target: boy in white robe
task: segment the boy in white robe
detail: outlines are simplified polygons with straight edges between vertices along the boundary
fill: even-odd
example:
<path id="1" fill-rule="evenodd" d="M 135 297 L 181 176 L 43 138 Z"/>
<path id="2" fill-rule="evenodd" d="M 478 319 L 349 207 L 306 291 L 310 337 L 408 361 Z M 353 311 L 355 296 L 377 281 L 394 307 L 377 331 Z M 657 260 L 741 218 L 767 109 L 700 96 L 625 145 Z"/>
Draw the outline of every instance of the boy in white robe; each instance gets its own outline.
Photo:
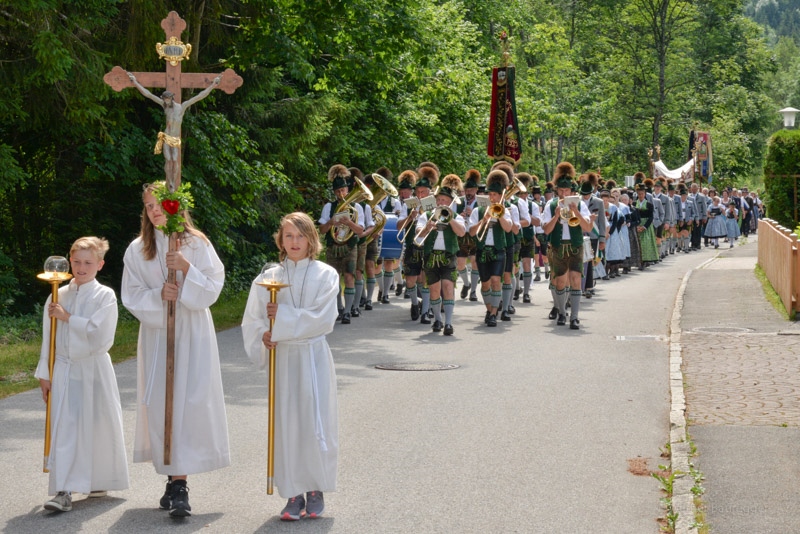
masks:
<path id="1" fill-rule="evenodd" d="M 70 261 L 73 277 L 69 284 L 58 289 L 58 304 L 48 298 L 43 316 L 43 340 L 40 359 L 35 375 L 39 379 L 44 401 L 51 394 L 51 448 L 45 465 L 49 471 L 49 494 L 54 496 L 43 505 L 46 510 L 65 512 L 72 509 L 72 492 L 81 492 L 93 497 L 104 497 L 107 490 L 123 490 L 128 488 L 129 480 L 123 433 L 121 404 L 116 378 L 108 351 L 113 344 L 118 316 L 117 301 L 113 290 L 100 284 L 95 278 L 104 263 L 104 256 L 109 247 L 107 240 L 94 237 L 82 237 L 75 241 L 70 250 Z M 54 370 L 51 378 L 49 369 L 51 318 L 57 319 Z"/>
<path id="2" fill-rule="evenodd" d="M 285 216 L 275 237 L 282 263 L 266 270 L 256 278 L 251 288 L 242 324 L 244 345 L 250 359 L 262 369 L 268 365 L 268 349 L 276 347 L 275 410 L 275 464 L 274 480 L 281 496 L 289 499 L 279 518 L 286 521 L 298 520 L 305 515 L 312 518 L 320 517 L 324 509 L 323 492 L 336 491 L 338 452 L 338 411 L 336 393 L 336 379 L 333 358 L 325 336 L 332 331 L 337 317 L 336 299 L 339 288 L 339 276 L 334 268 L 316 259 L 321 247 L 316 228 L 308 215 L 297 212 Z M 278 280 L 291 285 L 277 292 L 277 303 L 270 303 L 269 290 L 256 284 L 263 280 Z M 270 317 L 275 321 L 271 332 L 269 325 Z"/>
<path id="3" fill-rule="evenodd" d="M 161 206 L 153 193 L 160 184 L 149 184 L 143 194 L 144 208 L 141 233 L 129 246 L 125 254 L 121 293 L 122 304 L 140 321 L 137 355 L 137 418 L 134 447 L 134 462 L 152 462 L 157 473 L 169 476 L 159 507 L 174 517 L 191 516 L 186 475 L 216 470 L 230 465 L 228 434 L 216 333 L 209 308 L 218 298 L 224 283 L 224 267 L 207 237 L 192 225 L 188 212 L 183 211 L 185 229 L 178 241 L 178 251 L 169 251 L 169 238 L 158 228 L 167 222 Z M 166 322 L 168 300 L 176 301 L 174 379 L 170 465 L 164 465 L 165 406 Z M 169 268 L 176 269 L 177 284 L 166 283 Z"/>

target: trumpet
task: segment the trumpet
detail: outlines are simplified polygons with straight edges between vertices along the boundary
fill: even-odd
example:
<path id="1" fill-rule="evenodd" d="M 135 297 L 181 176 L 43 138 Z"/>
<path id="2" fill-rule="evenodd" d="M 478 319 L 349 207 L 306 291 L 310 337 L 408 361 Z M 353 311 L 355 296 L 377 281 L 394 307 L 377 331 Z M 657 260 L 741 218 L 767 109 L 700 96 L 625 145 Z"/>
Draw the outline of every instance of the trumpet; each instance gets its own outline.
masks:
<path id="1" fill-rule="evenodd" d="M 429 222 L 432 222 L 436 224 L 448 224 L 455 214 L 449 206 L 436 206 Z M 416 234 L 414 238 L 414 244 L 419 247 L 423 246 L 425 240 L 428 234 L 423 235 L 426 229 L 424 226 Z"/>
<path id="2" fill-rule="evenodd" d="M 559 204 L 559 212 L 562 222 L 566 222 L 571 227 L 576 227 L 580 225 L 580 220 L 578 216 L 573 216 L 571 209 L 565 202 L 561 201 Z M 563 200 L 567 200 L 569 198 L 578 198 L 576 197 L 567 197 Z"/>
<path id="3" fill-rule="evenodd" d="M 346 196 L 340 199 L 341 203 L 338 207 L 335 213 L 337 214 L 345 212 L 349 212 L 349 217 L 354 223 L 358 224 L 358 212 L 354 204 L 365 200 L 370 202 L 373 198 L 373 195 L 369 188 L 358 178 L 354 178 L 355 186 Z M 353 236 L 353 231 L 348 227 L 334 224 L 330 230 L 330 234 L 334 242 L 339 245 L 347 243 Z"/>
<path id="4" fill-rule="evenodd" d="M 503 216 L 505 212 L 505 206 L 501 203 L 492 203 L 487 209 L 491 219 L 496 220 Z M 478 241 L 483 241 L 490 225 L 490 221 L 486 219 L 481 219 L 476 234 Z"/>

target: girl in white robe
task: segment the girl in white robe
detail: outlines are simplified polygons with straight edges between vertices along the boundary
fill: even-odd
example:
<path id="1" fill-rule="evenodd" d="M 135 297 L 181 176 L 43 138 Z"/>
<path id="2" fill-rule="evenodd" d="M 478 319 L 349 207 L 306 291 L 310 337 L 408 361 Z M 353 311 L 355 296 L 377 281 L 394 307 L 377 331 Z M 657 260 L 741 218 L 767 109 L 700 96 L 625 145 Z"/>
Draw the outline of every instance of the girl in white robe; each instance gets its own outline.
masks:
<path id="1" fill-rule="evenodd" d="M 267 367 L 269 347 L 276 347 L 275 436 L 275 467 L 274 480 L 281 496 L 289 500 L 280 517 L 284 520 L 298 520 L 303 514 L 317 518 L 323 511 L 322 493 L 336 490 L 338 451 L 338 412 L 336 394 L 336 379 L 333 358 L 325 336 L 332 331 L 338 314 L 336 300 L 339 289 L 339 277 L 335 269 L 316 259 L 321 246 L 313 221 L 305 213 L 293 213 L 285 216 L 275 237 L 282 263 L 267 270 L 256 278 L 251 288 L 242 324 L 244 345 L 250 359 L 262 369 Z M 277 303 L 269 304 L 269 290 L 256 284 L 263 280 L 278 280 L 291 285 L 277 292 Z M 269 318 L 274 317 L 274 326 L 270 333 Z"/>
<path id="2" fill-rule="evenodd" d="M 228 434 L 216 333 L 209 308 L 218 298 L 224 283 L 224 267 L 208 239 L 192 225 L 187 212 L 183 214 L 187 221 L 176 252 L 169 252 L 169 238 L 155 227 L 166 224 L 166 218 L 153 192 L 157 183 L 147 187 L 143 195 L 145 205 L 141 234 L 129 246 L 125 253 L 121 295 L 123 304 L 140 322 L 137 355 L 137 419 L 134 446 L 134 462 L 152 462 L 157 473 L 169 476 L 167 487 L 159 505 L 173 516 L 191 515 L 186 486 L 186 475 L 211 471 L 230 465 Z M 166 339 L 167 300 L 176 300 L 175 327 L 174 391 L 172 410 L 171 465 L 164 465 Z M 177 269 L 177 284 L 166 283 L 168 268 Z"/>
<path id="3" fill-rule="evenodd" d="M 94 237 L 82 237 L 70 249 L 70 261 L 73 277 L 69 284 L 58 289 L 58 304 L 48 298 L 43 316 L 43 341 L 39 363 L 35 375 L 39 379 L 44 401 L 51 394 L 51 448 L 45 464 L 49 470 L 49 494 L 57 496 L 45 503 L 46 510 L 69 511 L 72 506 L 71 492 L 79 492 L 102 498 L 108 490 L 128 489 L 129 481 L 122 422 L 122 413 L 116 377 L 108 351 L 113 344 L 118 316 L 117 301 L 113 290 L 100 284 L 95 278 L 97 271 L 101 269 L 108 241 Z M 56 329 L 55 360 L 52 379 L 49 372 L 49 357 L 51 317 L 57 318 Z"/>

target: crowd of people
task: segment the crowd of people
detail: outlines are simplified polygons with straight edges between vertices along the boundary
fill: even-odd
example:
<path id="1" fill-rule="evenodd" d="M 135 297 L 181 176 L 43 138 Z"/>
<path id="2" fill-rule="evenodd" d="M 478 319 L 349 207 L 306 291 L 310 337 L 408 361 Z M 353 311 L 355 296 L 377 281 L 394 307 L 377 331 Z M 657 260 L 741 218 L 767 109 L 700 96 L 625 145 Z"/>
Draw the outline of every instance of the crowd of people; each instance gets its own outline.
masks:
<path id="1" fill-rule="evenodd" d="M 484 321 L 487 327 L 497 327 L 498 321 L 510 321 L 515 312 L 514 301 L 531 302 L 531 283 L 548 280 L 553 304 L 548 318 L 566 326 L 569 308 L 569 329 L 580 329 L 580 299 L 593 297 L 596 279 L 612 279 L 659 262 L 673 254 L 700 250 L 702 245 L 718 248 L 721 242 L 733 247 L 739 236 L 755 232 L 764 207 L 755 192 L 725 188 L 719 196 L 716 188 L 663 178 L 648 178 L 641 172 L 635 173 L 630 187 L 605 179 L 593 171 L 578 176 L 569 162 L 559 164 L 551 181 L 540 183 L 539 177 L 516 171 L 509 162 L 496 161 L 483 182 L 480 171 L 471 168 L 462 178 L 452 173 L 441 178 L 438 166 L 429 161 L 399 174 L 392 196 L 374 184 L 393 180 L 392 172 L 383 167 L 366 176 L 360 169 L 337 164 L 328 171 L 335 199 L 325 204 L 318 222 L 326 240 L 327 261 L 343 277 L 345 288 L 338 301 L 338 321 L 345 326 L 364 311 L 372 310 L 376 286 L 378 303 L 389 303 L 391 291 L 410 300 L 410 318 L 450 337 L 455 331 L 452 321 L 456 285 L 461 284 L 460 299 L 477 302 L 479 292 L 486 311 Z M 392 217 L 397 226 L 376 229 L 375 214 Z M 396 235 L 403 247 L 391 246 Z"/>

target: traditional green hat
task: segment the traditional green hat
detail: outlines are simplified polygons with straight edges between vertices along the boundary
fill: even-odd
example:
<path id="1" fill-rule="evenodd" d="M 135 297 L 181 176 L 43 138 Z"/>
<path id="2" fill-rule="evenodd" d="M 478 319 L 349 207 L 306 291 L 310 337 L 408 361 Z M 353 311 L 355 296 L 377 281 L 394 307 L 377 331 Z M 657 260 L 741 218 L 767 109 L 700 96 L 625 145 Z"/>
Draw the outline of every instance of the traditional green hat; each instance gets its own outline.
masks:
<path id="1" fill-rule="evenodd" d="M 487 177 L 486 182 L 486 192 L 493 192 L 503 194 L 508 184 L 508 175 L 502 170 L 496 169 L 498 170 L 491 171 Z"/>
<path id="2" fill-rule="evenodd" d="M 398 190 L 406 189 L 411 191 L 415 186 L 417 178 L 416 173 L 412 170 L 404 170 L 398 177 Z"/>
<path id="3" fill-rule="evenodd" d="M 456 198 L 460 189 L 462 188 L 462 183 L 460 177 L 454 174 L 449 174 L 443 178 L 441 185 L 436 192 L 436 195 L 445 195 L 452 199 Z"/>
<path id="4" fill-rule="evenodd" d="M 419 168 L 418 173 L 419 176 L 415 185 L 415 187 L 426 187 L 432 189 L 438 182 L 438 171 L 432 167 L 426 167 L 428 166 Z"/>
<path id="5" fill-rule="evenodd" d="M 350 171 L 345 166 L 340 164 L 336 164 L 331 167 L 328 172 L 328 178 L 332 185 L 334 191 L 348 186 L 347 180 L 351 175 Z"/>
<path id="6" fill-rule="evenodd" d="M 464 189 L 474 188 L 478 188 L 481 177 L 480 172 L 476 169 L 471 169 L 466 172 L 465 176 L 464 185 Z"/>

